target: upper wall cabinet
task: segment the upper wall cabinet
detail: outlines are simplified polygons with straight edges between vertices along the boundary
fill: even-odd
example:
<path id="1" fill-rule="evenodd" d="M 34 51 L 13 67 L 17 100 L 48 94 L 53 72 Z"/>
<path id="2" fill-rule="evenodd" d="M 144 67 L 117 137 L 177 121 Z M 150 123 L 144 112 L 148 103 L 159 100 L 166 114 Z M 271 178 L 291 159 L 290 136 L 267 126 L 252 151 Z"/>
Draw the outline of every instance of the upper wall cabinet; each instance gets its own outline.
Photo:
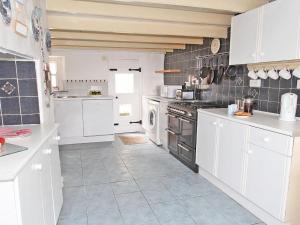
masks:
<path id="1" fill-rule="evenodd" d="M 291 60 L 300 59 L 300 50 L 299 46 L 300 36 L 300 15 L 297 11 L 300 7 L 300 1 L 296 0 L 278 0 L 262 7 L 234 17 L 232 21 L 231 42 L 230 63 L 231 65 L 242 64 L 247 64 Z"/>
<path id="2" fill-rule="evenodd" d="M 261 12 L 261 8 L 258 8 L 232 18 L 231 33 L 230 56 L 230 64 L 245 64 L 256 63 L 257 61 L 258 38 L 259 34 L 259 24 Z"/>

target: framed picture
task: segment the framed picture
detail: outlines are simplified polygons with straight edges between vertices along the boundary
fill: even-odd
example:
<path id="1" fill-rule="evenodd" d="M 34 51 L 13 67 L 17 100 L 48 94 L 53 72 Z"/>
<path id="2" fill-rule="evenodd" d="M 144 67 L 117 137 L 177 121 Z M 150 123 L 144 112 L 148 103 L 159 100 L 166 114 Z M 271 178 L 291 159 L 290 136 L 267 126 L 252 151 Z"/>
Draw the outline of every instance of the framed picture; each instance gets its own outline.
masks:
<path id="1" fill-rule="evenodd" d="M 28 28 L 27 25 L 26 25 L 21 22 L 17 20 L 15 22 L 15 32 L 20 35 L 24 37 L 27 37 L 28 32 Z"/>

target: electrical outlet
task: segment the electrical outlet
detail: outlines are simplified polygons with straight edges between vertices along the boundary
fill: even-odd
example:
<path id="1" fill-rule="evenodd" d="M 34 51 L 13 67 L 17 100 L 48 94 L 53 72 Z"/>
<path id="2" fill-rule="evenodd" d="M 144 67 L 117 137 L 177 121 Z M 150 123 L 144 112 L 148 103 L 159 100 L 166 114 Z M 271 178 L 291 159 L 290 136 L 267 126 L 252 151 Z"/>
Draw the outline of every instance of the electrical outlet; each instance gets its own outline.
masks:
<path id="1" fill-rule="evenodd" d="M 297 89 L 300 89 L 300 79 L 298 80 L 297 81 Z"/>
<path id="2" fill-rule="evenodd" d="M 261 80 L 259 79 L 255 80 L 250 80 L 250 82 L 249 86 L 252 87 L 260 88 L 261 86 Z"/>

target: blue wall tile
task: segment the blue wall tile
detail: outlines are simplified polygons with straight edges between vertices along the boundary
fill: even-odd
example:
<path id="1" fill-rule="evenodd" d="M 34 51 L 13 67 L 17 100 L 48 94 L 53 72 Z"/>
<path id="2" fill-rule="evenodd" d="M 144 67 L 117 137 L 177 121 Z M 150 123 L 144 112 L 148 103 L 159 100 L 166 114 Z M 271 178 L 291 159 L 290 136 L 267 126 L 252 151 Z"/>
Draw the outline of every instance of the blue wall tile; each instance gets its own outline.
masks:
<path id="1" fill-rule="evenodd" d="M 0 112 L 0 125 L 2 125 L 2 120 L 4 125 L 36 124 L 40 123 L 39 103 L 38 96 L 35 63 L 31 61 L 20 61 L 16 62 L 12 61 L 0 61 L 0 101 L 1 105 Z"/>
<path id="2" fill-rule="evenodd" d="M 21 61 L 17 62 L 17 74 L 18 78 L 22 79 L 25 78 L 36 78 L 36 76 L 35 63 L 30 61 Z"/>
<path id="3" fill-rule="evenodd" d="M 0 61 L 0 79 L 5 78 L 16 78 L 16 69 L 15 62 L 13 61 Z"/>

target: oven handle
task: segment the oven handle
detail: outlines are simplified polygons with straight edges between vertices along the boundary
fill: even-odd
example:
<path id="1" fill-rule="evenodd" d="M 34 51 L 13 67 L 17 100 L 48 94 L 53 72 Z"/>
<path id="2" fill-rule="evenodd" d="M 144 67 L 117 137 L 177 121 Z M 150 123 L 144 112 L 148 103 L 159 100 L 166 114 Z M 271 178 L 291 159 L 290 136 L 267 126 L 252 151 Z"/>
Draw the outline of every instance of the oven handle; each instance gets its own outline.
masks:
<path id="1" fill-rule="evenodd" d="M 179 135 L 177 134 L 173 131 L 169 129 L 166 129 L 167 132 L 170 133 L 174 135 Z"/>
<path id="2" fill-rule="evenodd" d="M 177 116 L 167 113 L 166 114 L 166 115 L 173 118 L 177 118 Z"/>
<path id="3" fill-rule="evenodd" d="M 192 151 L 191 150 L 187 148 L 180 144 L 178 144 L 178 148 L 179 147 L 188 152 Z"/>
<path id="4" fill-rule="evenodd" d="M 185 112 L 183 111 L 171 108 L 170 108 L 167 110 L 173 111 L 173 112 L 181 114 L 181 115 L 185 115 Z"/>
<path id="5" fill-rule="evenodd" d="M 191 123 L 191 121 L 181 118 L 179 118 L 179 120 L 187 123 Z"/>

